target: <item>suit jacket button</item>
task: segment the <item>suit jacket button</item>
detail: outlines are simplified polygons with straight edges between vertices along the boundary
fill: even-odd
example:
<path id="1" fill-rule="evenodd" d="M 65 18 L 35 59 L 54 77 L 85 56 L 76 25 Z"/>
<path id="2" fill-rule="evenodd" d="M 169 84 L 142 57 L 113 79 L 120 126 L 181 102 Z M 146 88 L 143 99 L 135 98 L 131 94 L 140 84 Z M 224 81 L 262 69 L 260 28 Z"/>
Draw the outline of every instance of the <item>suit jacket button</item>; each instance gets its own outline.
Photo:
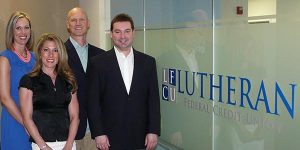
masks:
<path id="1" fill-rule="evenodd" d="M 132 98 L 128 98 L 128 101 L 132 100 L 130 99 Z"/>

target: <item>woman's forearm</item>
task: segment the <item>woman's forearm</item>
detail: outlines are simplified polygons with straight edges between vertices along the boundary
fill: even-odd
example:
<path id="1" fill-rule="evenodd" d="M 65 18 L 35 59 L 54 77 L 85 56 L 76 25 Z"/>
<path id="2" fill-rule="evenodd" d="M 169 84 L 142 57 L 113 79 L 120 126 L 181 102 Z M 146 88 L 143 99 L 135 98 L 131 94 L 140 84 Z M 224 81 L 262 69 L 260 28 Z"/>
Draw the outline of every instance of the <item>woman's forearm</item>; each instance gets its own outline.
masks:
<path id="1" fill-rule="evenodd" d="M 32 137 L 34 141 L 40 148 L 46 145 L 46 142 L 44 140 L 41 136 L 34 122 L 31 118 L 24 118 L 24 124 L 31 137 Z"/>
<path id="2" fill-rule="evenodd" d="M 72 147 L 73 143 L 75 139 L 75 135 L 76 136 L 79 123 L 79 118 L 77 117 L 72 117 L 71 120 L 69 128 L 69 132 L 67 142 L 66 140 L 66 145 L 68 145 Z"/>

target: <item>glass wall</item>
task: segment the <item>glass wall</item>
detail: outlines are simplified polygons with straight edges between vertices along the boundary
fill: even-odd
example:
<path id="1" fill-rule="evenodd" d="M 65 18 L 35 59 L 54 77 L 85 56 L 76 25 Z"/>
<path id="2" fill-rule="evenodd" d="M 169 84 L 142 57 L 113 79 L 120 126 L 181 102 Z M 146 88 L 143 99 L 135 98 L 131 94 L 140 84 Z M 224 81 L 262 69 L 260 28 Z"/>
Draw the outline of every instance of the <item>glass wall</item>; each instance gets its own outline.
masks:
<path id="1" fill-rule="evenodd" d="M 300 130 L 296 127 L 300 125 L 299 116 L 300 105 L 299 101 L 299 82 L 300 72 L 296 65 L 300 59 L 299 31 L 300 2 L 293 0 L 282 1 L 270 0 L 250 0 L 246 1 L 242 0 L 147 0 L 111 0 L 111 16 L 121 12 L 129 13 L 135 21 L 137 28 L 134 47 L 156 58 L 161 98 L 162 132 L 160 138 L 163 147 L 173 147 L 168 149 L 205 150 L 281 150 L 286 148 L 294 150 L 299 148 Z"/>
<path id="2" fill-rule="evenodd" d="M 296 140 L 300 138 L 299 121 L 299 82 L 300 72 L 295 65 L 300 58 L 299 45 L 297 41 L 299 38 L 299 8 L 300 2 L 292 0 L 285 1 L 267 0 L 261 0 L 257 6 L 258 1 L 253 0 L 227 3 L 229 1 L 221 0 L 219 8 L 213 7 L 217 10 L 220 10 L 220 16 L 215 19 L 214 36 L 214 73 L 217 75 L 222 75 L 223 83 L 222 93 L 223 101 L 214 103 L 229 113 L 227 117 L 214 116 L 214 145 L 215 149 L 232 149 L 236 150 L 241 149 L 246 150 L 250 149 L 267 150 L 298 149 L 300 145 Z M 243 6 L 243 14 L 237 14 L 237 6 Z M 257 15 L 249 15 L 247 12 L 254 14 L 258 11 Z M 263 8 L 265 12 L 261 12 L 258 8 Z M 215 79 L 215 82 L 220 83 L 219 79 Z M 252 9 L 258 9 L 253 13 Z"/>

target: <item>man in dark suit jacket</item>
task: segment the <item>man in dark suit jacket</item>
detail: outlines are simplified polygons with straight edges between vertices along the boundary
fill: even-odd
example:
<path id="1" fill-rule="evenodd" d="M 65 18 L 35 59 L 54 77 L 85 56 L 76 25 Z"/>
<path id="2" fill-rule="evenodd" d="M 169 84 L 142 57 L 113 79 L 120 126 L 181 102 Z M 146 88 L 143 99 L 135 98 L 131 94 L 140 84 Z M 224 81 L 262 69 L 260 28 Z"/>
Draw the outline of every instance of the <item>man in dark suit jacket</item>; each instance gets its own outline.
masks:
<path id="1" fill-rule="evenodd" d="M 109 149 L 114 150 L 153 149 L 157 144 L 157 140 L 160 133 L 160 106 L 158 86 L 157 76 L 156 63 L 154 58 L 143 53 L 139 52 L 132 48 L 134 33 L 134 25 L 131 17 L 126 14 L 119 14 L 111 21 L 111 36 L 114 46 L 111 50 L 102 55 L 94 57 L 91 60 L 88 69 L 88 84 L 89 88 L 88 95 L 88 114 L 90 125 L 91 133 L 96 142 L 97 147 L 103 150 Z"/>
<path id="2" fill-rule="evenodd" d="M 89 128 L 87 128 L 87 99 L 86 70 L 88 62 L 92 56 L 95 56 L 105 52 L 105 51 L 90 44 L 86 42 L 86 37 L 89 27 L 89 21 L 85 11 L 81 8 L 75 7 L 69 11 L 67 18 L 67 27 L 69 34 L 70 32 L 70 37 L 65 43 L 68 55 L 68 62 L 72 70 L 75 75 L 77 81 L 78 87 L 77 95 L 79 103 L 79 115 L 80 121 L 76 137 L 77 150 L 97 150 L 93 141 L 89 133 Z"/>

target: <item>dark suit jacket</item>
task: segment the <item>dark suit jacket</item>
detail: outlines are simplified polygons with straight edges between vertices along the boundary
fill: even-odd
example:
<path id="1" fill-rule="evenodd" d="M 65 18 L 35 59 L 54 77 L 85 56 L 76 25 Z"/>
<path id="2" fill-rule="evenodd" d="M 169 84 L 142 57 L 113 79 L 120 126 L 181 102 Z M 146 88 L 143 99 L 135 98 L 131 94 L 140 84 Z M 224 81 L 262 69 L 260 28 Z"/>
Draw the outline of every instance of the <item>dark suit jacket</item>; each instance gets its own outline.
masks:
<path id="1" fill-rule="evenodd" d="M 78 140 L 83 138 L 85 134 L 87 126 L 87 103 L 86 82 L 86 73 L 85 73 L 83 68 L 79 57 L 75 49 L 69 38 L 65 43 L 68 55 L 68 63 L 72 70 L 75 75 L 77 81 L 78 87 L 77 95 L 79 104 L 79 117 L 80 121 L 76 137 L 75 139 Z M 90 44 L 88 44 L 88 62 L 92 56 L 95 56 L 104 53 L 105 51 Z"/>
<path id="2" fill-rule="evenodd" d="M 160 135 L 160 106 L 157 75 L 156 63 L 154 58 L 135 50 L 133 51 L 134 57 L 134 68 L 131 86 L 129 94 L 128 95 L 123 80 L 114 49 L 112 49 L 103 55 L 94 57 L 91 59 L 87 73 L 88 73 L 88 80 L 89 86 L 88 97 L 88 111 L 91 133 L 93 138 L 100 135 L 107 135 L 111 146 L 110 149 L 137 149 L 144 148 L 145 137 L 147 133 L 152 133 Z"/>

